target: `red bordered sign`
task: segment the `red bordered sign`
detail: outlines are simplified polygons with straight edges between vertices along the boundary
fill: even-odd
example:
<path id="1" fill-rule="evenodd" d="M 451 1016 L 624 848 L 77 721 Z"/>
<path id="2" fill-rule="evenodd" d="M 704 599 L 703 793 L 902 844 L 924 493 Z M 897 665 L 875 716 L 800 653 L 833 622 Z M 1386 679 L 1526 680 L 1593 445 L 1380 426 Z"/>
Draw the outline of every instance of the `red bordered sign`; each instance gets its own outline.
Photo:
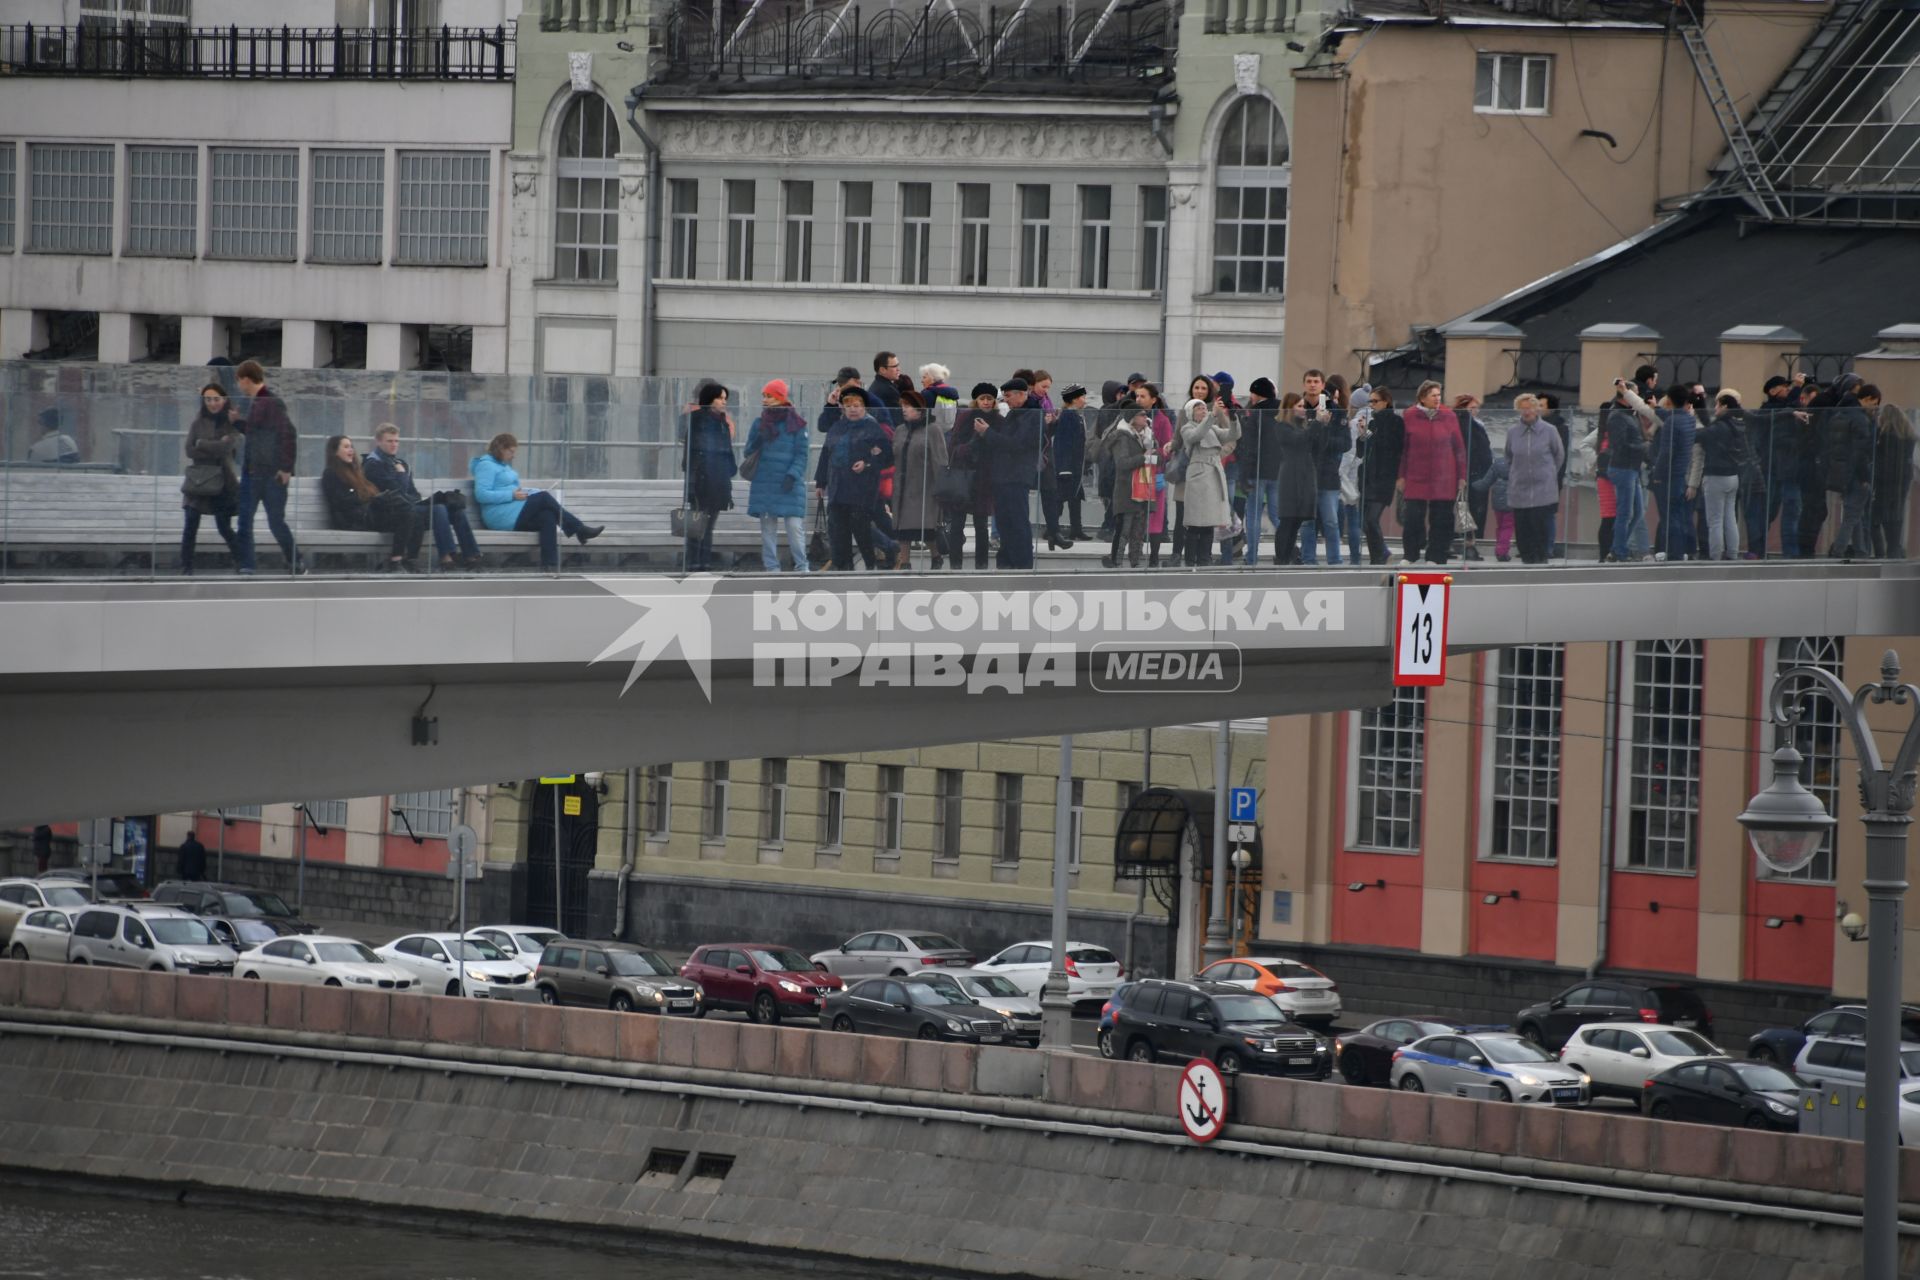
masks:
<path id="1" fill-rule="evenodd" d="M 1393 682 L 1395 686 L 1436 686 L 1445 683 L 1450 589 L 1454 576 L 1442 573 L 1408 573 L 1395 575 L 1396 609 L 1393 648 Z"/>
<path id="2" fill-rule="evenodd" d="M 1180 1122 L 1190 1138 L 1197 1143 L 1209 1142 L 1219 1135 L 1224 1126 L 1227 1114 L 1227 1091 L 1223 1077 L 1214 1063 L 1205 1059 L 1194 1059 L 1184 1068 L 1177 1092 L 1177 1106 Z"/>

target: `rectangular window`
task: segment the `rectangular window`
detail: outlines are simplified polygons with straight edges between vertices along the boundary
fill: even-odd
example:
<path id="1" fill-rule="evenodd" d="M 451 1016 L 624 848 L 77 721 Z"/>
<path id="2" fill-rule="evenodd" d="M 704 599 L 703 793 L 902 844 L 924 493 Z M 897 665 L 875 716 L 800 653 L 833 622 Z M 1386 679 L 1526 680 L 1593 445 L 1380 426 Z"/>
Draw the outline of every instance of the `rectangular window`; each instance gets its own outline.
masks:
<path id="1" fill-rule="evenodd" d="M 1633 869 L 1687 873 L 1695 870 L 1704 647 L 1700 641 L 1637 641 L 1633 650 L 1632 719 L 1627 836 L 1624 866 Z"/>
<path id="2" fill-rule="evenodd" d="M 1165 262 L 1167 253 L 1168 189 L 1164 186 L 1146 186 L 1139 189 L 1141 213 L 1140 261 L 1140 289 L 1148 291 L 1157 291 L 1163 287 Z"/>
<path id="3" fill-rule="evenodd" d="M 900 190 L 902 215 L 901 234 L 900 283 L 911 285 L 925 285 L 929 282 L 932 221 L 931 198 L 932 188 L 930 183 L 901 183 Z"/>
<path id="4" fill-rule="evenodd" d="M 316 826 L 330 830 L 344 828 L 347 821 L 348 801 L 343 799 L 337 800 L 315 801 L 307 802 L 305 806 L 307 812 Z"/>
<path id="5" fill-rule="evenodd" d="M 613 282 L 617 277 L 619 228 L 619 161 L 612 155 L 595 155 L 590 135 L 598 131 L 592 123 L 582 123 L 590 136 L 581 147 L 587 154 L 558 156 L 556 167 L 555 277 L 560 280 Z M 592 118 L 583 108 L 580 114 L 588 120 Z M 611 142 L 602 144 L 610 150 Z"/>
<path id="6" fill-rule="evenodd" d="M 761 798 L 762 818 L 761 841 L 767 845 L 780 845 L 784 843 L 788 790 L 788 761 L 783 758 L 768 758 L 761 761 Z"/>
<path id="7" fill-rule="evenodd" d="M 1542 115 L 1548 114 L 1552 56 L 1548 55 L 1532 55 L 1479 53 L 1476 62 L 1474 108 L 1478 113 Z"/>
<path id="8" fill-rule="evenodd" d="M 696 279 L 698 240 L 698 182 L 693 179 L 676 179 L 669 182 L 670 226 L 670 247 L 669 278 L 687 280 Z"/>
<path id="9" fill-rule="evenodd" d="M 390 833 L 405 835 L 410 833 L 422 837 L 445 837 L 449 835 L 457 819 L 458 793 L 455 789 L 396 794 L 391 797 L 388 828 Z"/>
<path id="10" fill-rule="evenodd" d="M 1841 762 L 1847 745 L 1840 712 L 1830 696 L 1804 680 L 1793 686 L 1794 700 L 1802 714 L 1791 731 L 1782 725 L 1774 727 L 1775 748 L 1790 742 L 1803 757 L 1801 781 L 1836 817 L 1839 811 Z M 1775 678 L 1795 667 L 1815 667 L 1840 675 L 1843 671 L 1845 639 L 1837 637 L 1781 638 L 1777 643 Z M 1835 880 L 1833 833 L 1831 828 L 1813 859 L 1798 871 L 1778 874 L 1762 867 L 1761 874 L 1770 879 L 1829 884 Z"/>
<path id="11" fill-rule="evenodd" d="M 262 817 L 262 806 L 258 804 L 228 806 L 223 809 L 209 811 L 228 819 L 241 819 L 259 821 Z"/>
<path id="12" fill-rule="evenodd" d="M 811 281 L 813 273 L 813 183 L 809 181 L 787 181 L 782 183 L 784 212 L 784 227 L 782 281 L 802 283 Z"/>
<path id="13" fill-rule="evenodd" d="M 1397 687 L 1391 703 L 1357 712 L 1357 740 L 1354 758 L 1355 847 L 1417 853 L 1420 848 L 1423 804 L 1425 687 Z"/>
<path id="14" fill-rule="evenodd" d="M 752 180 L 730 180 L 725 183 L 727 229 L 726 258 L 727 280 L 750 281 L 753 277 L 756 183 Z"/>
<path id="15" fill-rule="evenodd" d="M 197 253 L 197 147 L 129 147 L 127 152 L 128 170 L 128 226 L 124 252 L 130 255 L 192 258 Z"/>
<path id="16" fill-rule="evenodd" d="M 1549 862 L 1557 860 L 1558 813 L 1564 647 L 1558 643 L 1500 650 L 1497 683 L 1493 690 L 1495 731 L 1490 742 L 1493 755 L 1489 852 L 1491 856 Z"/>
<path id="17" fill-rule="evenodd" d="M 384 154 L 376 151 L 317 151 L 312 152 L 311 218 L 309 260 L 318 263 L 347 264 L 377 264 L 382 262 L 384 225 Z"/>
<path id="18" fill-rule="evenodd" d="M 904 849 L 905 807 L 906 803 L 904 766 L 882 766 L 879 771 L 882 797 L 882 817 L 881 848 L 883 852 L 897 854 Z"/>
<path id="19" fill-rule="evenodd" d="M 982 287 L 988 284 L 991 198 L 991 189 L 989 184 L 959 184 L 960 244 L 959 283 L 964 286 Z"/>
<path id="20" fill-rule="evenodd" d="M 730 791 L 730 763 L 726 761 L 707 762 L 704 784 L 703 818 L 702 837 L 709 841 L 722 841 L 726 839 Z"/>
<path id="21" fill-rule="evenodd" d="M 842 282 L 847 283 L 869 283 L 870 277 L 872 239 L 873 187 L 872 182 L 843 182 L 841 186 L 843 213 L 843 243 Z"/>
<path id="22" fill-rule="evenodd" d="M 1284 293 L 1285 262 L 1289 187 L 1269 180 L 1256 185 L 1230 185 L 1224 181 L 1216 190 L 1214 265 L 1216 293 L 1273 296 Z"/>
<path id="23" fill-rule="evenodd" d="M 1002 773 L 996 775 L 997 787 L 995 861 L 1006 864 L 1016 863 L 1020 860 L 1022 828 L 1023 775 Z"/>
<path id="24" fill-rule="evenodd" d="M 27 248 L 41 252 L 106 255 L 112 253 L 114 154 L 111 146 L 30 144 L 28 149 L 29 171 L 29 224 Z"/>
<path id="25" fill-rule="evenodd" d="M 211 153 L 210 257 L 267 261 L 289 261 L 295 259 L 299 192 L 299 154 L 292 150 L 214 148 Z"/>
<path id="26" fill-rule="evenodd" d="M 670 836 L 672 795 L 673 765 L 667 764 L 648 767 L 643 773 L 645 830 L 650 839 L 663 840 Z"/>
<path id="27" fill-rule="evenodd" d="M 1109 287 L 1109 262 L 1112 224 L 1111 219 L 1112 188 L 1108 186 L 1080 186 L 1079 191 L 1080 215 L 1080 244 L 1079 287 L 1086 289 L 1105 289 Z"/>
<path id="28" fill-rule="evenodd" d="M 15 242 L 16 166 L 17 146 L 10 140 L 0 141 L 0 251 L 12 251 Z"/>
<path id="29" fill-rule="evenodd" d="M 396 263 L 408 265 L 484 267 L 487 263 L 490 156 L 483 152 L 402 152 L 397 157 L 398 182 Z"/>
<path id="30" fill-rule="evenodd" d="M 845 811 L 847 794 L 846 766 L 843 762 L 827 761 L 821 763 L 822 799 L 820 833 L 818 843 L 821 848 L 837 849 L 843 844 Z"/>
<path id="31" fill-rule="evenodd" d="M 1077 873 L 1082 866 L 1085 831 L 1085 789 L 1086 783 L 1084 779 L 1072 779 L 1071 784 L 1069 819 L 1068 852 L 1069 868 Z"/>
<path id="32" fill-rule="evenodd" d="M 936 777 L 936 841 L 935 858 L 945 861 L 956 861 L 960 858 L 964 813 L 964 773 L 959 769 L 940 769 Z"/>
<path id="33" fill-rule="evenodd" d="M 1043 185 L 1021 185 L 1018 189 L 1020 220 L 1020 265 L 1019 286 L 1023 288 L 1043 288 L 1047 286 L 1050 230 L 1051 189 Z"/>

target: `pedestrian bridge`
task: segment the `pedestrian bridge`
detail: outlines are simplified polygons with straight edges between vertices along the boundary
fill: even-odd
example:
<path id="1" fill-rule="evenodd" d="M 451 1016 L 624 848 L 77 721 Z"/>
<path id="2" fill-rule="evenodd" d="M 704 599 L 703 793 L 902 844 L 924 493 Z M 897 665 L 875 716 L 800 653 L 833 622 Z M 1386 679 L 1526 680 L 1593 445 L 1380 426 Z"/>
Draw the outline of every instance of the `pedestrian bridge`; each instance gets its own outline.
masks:
<path id="1" fill-rule="evenodd" d="M 122 813 L 439 787 L 589 767 L 865 750 L 1372 706 L 1389 696 L 1390 570 L 1224 569 L 1142 572 L 670 578 L 659 576 L 17 583 L 0 587 L 0 826 Z M 1824 634 L 1920 635 L 1920 566 L 1910 563 L 1776 562 L 1455 570 L 1449 647 L 1456 653 L 1525 643 Z"/>

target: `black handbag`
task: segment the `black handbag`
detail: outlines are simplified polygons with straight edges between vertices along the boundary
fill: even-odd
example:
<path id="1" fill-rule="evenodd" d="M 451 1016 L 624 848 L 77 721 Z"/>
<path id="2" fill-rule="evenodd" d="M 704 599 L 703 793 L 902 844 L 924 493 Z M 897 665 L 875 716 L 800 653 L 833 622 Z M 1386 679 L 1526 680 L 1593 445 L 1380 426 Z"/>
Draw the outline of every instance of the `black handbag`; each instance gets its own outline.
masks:
<path id="1" fill-rule="evenodd" d="M 217 498 L 227 490 L 226 468 L 220 463 L 193 463 L 186 468 L 181 491 L 186 497 Z"/>
<path id="2" fill-rule="evenodd" d="M 939 504 L 963 508 L 971 504 L 974 495 L 975 473 L 972 468 L 949 466 L 936 479 L 932 495 Z"/>
<path id="3" fill-rule="evenodd" d="M 703 540 L 713 520 L 713 513 L 696 508 L 679 507 L 672 510 L 670 520 L 672 536 L 683 539 Z"/>
<path id="4" fill-rule="evenodd" d="M 807 546 L 809 565 L 817 569 L 825 566 L 832 557 L 825 525 L 825 502 L 822 498 L 816 502 L 815 515 Z"/>
<path id="5" fill-rule="evenodd" d="M 467 508 L 467 500 L 465 494 L 457 490 L 445 490 L 434 493 L 429 502 L 442 506 L 450 512 L 464 512 Z"/>

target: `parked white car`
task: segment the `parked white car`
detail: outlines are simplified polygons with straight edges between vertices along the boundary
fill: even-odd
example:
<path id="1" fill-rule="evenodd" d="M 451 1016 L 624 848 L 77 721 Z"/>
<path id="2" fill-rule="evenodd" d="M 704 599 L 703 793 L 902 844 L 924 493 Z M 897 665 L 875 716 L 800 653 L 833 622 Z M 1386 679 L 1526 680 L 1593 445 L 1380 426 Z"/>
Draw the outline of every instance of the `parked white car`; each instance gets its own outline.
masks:
<path id="1" fill-rule="evenodd" d="M 1217 961 L 1202 970 L 1195 980 L 1225 982 L 1269 997 L 1294 1020 L 1325 1028 L 1331 1025 L 1343 1012 L 1342 1001 L 1334 981 L 1321 971 L 1297 960 L 1269 955 L 1238 957 Z"/>
<path id="2" fill-rule="evenodd" d="M 1675 1065 L 1703 1058 L 1724 1058 L 1730 1056 L 1697 1032 L 1668 1025 L 1618 1022 L 1589 1024 L 1578 1028 L 1557 1056 L 1569 1069 L 1592 1076 L 1592 1094 L 1641 1099 L 1645 1081 Z"/>
<path id="3" fill-rule="evenodd" d="M 490 943 L 471 939 L 463 941 L 456 932 L 408 934 L 376 950 L 382 960 L 409 974 L 426 994 L 463 995 L 488 998 L 496 988 L 525 985 L 529 980 L 529 970 Z M 455 946 L 463 947 L 465 986 L 460 982 L 461 967 L 455 963 Z"/>
<path id="4" fill-rule="evenodd" d="M 230 976 L 237 953 L 216 938 L 203 920 L 185 911 L 158 909 L 136 910 L 116 905 L 90 905 L 77 912 L 67 954 L 70 962 L 160 971 Z"/>
<path id="5" fill-rule="evenodd" d="M 68 959 L 74 917 L 79 913 L 77 908 L 49 907 L 29 912 L 13 929 L 11 946 L 8 953 L 13 959 L 65 963 Z"/>
<path id="6" fill-rule="evenodd" d="M 1122 977 L 1121 965 L 1111 951 L 1092 944 L 1068 942 L 1065 966 L 1070 999 L 1077 1003 L 1106 1001 Z M 1042 993 L 1052 964 L 1052 949 L 1049 941 L 1014 944 L 975 967 L 981 972 L 1004 976 L 1029 995 L 1038 996 Z"/>
<path id="7" fill-rule="evenodd" d="M 1902 1095 L 1899 1111 L 1900 1141 L 1903 1146 L 1920 1146 L 1920 1089 L 1910 1090 Z"/>
<path id="8" fill-rule="evenodd" d="M 77 885 L 61 882 L 42 883 L 25 877 L 0 879 L 0 946 L 9 942 L 14 928 L 29 912 L 48 907 L 82 907 L 91 902 L 88 893 Z"/>
<path id="9" fill-rule="evenodd" d="M 530 973 L 537 968 L 545 948 L 551 942 L 566 940 L 564 933 L 548 928 L 516 925 L 492 925 L 469 929 L 465 936 L 470 939 L 486 942 L 496 947 L 512 959 L 518 960 Z"/>
<path id="10" fill-rule="evenodd" d="M 411 973 L 387 962 L 366 945 L 354 939 L 323 935 L 311 935 L 276 939 L 240 955 L 234 970 L 243 979 L 288 982 L 309 985 L 370 988 L 386 990 L 410 990 L 418 986 Z"/>
<path id="11" fill-rule="evenodd" d="M 1389 1076 L 1394 1089 L 1452 1095 L 1463 1089 L 1485 1089 L 1498 1101 L 1584 1107 L 1590 1100 L 1590 1078 L 1557 1062 L 1547 1051 L 1513 1032 L 1430 1035 L 1394 1052 Z"/>

